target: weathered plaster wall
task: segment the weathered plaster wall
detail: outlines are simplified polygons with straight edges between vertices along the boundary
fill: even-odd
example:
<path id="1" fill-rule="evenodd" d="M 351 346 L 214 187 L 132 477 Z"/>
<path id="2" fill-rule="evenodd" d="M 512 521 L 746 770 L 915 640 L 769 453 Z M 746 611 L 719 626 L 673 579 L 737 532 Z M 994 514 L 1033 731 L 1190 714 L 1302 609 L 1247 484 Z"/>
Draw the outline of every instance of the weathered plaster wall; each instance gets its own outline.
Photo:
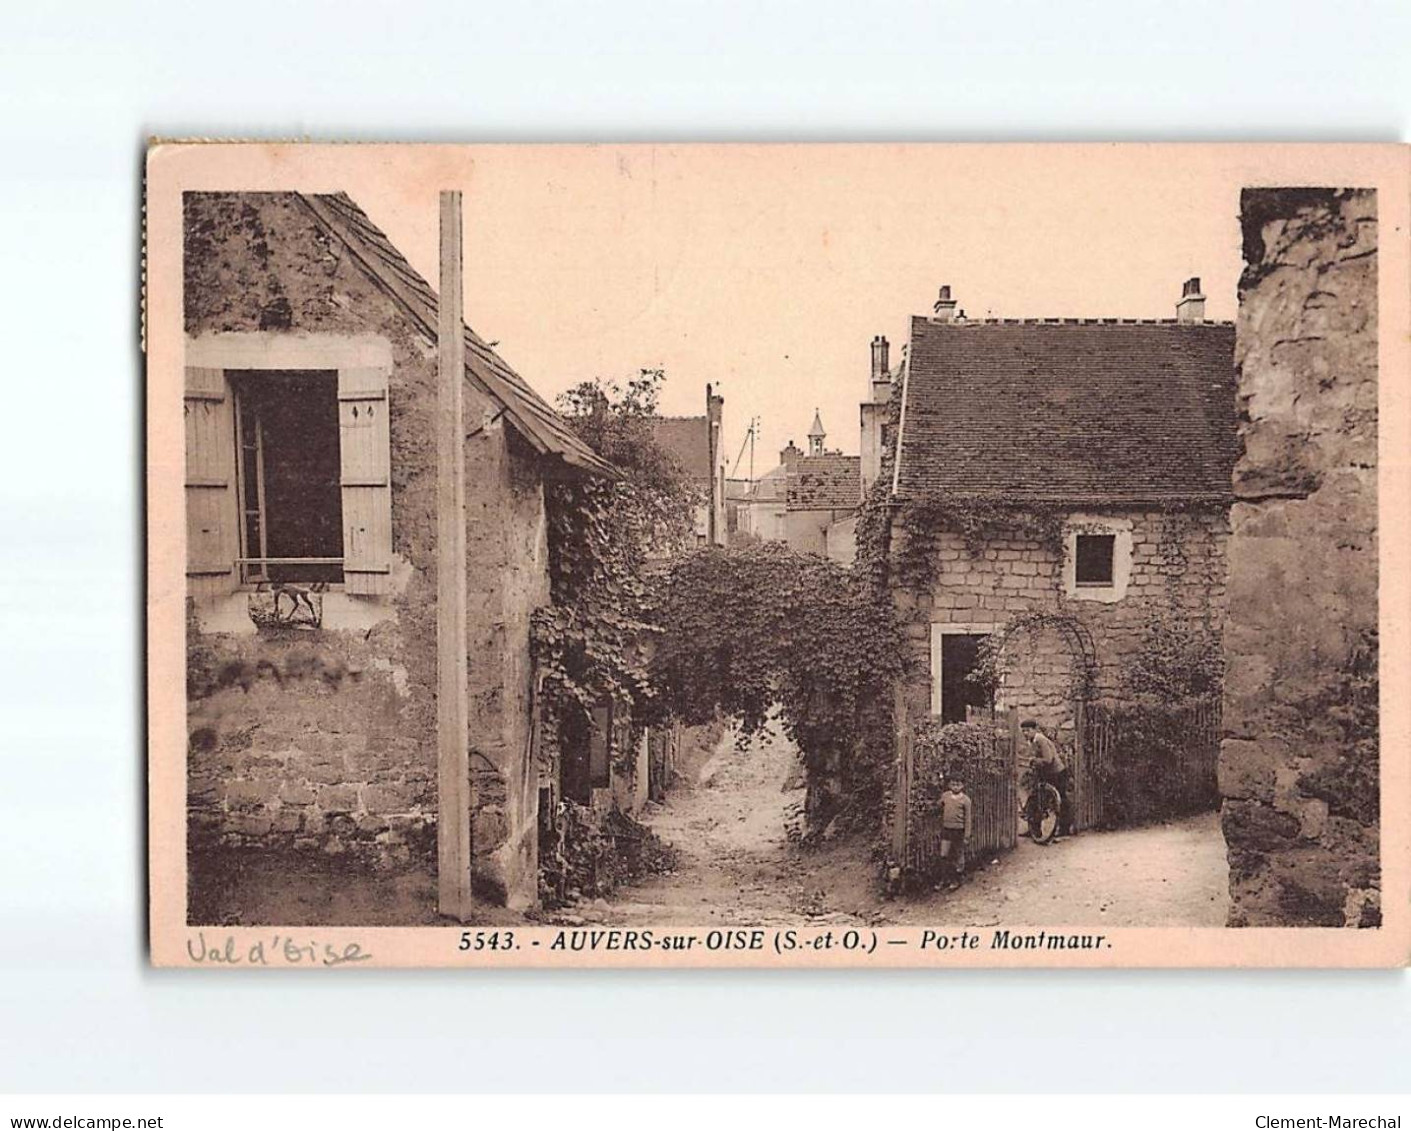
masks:
<path id="1" fill-rule="evenodd" d="M 899 587 L 893 591 L 908 647 L 907 712 L 913 719 L 931 710 L 931 641 L 933 624 L 971 625 L 997 631 L 1026 614 L 1037 612 L 1071 615 L 1086 627 L 1095 645 L 1097 691 L 1107 696 L 1120 693 L 1124 667 L 1141 646 L 1152 615 L 1161 612 L 1177 613 L 1218 632 L 1226 597 L 1224 551 L 1229 528 L 1223 511 L 1147 511 L 1107 516 L 1131 530 L 1131 569 L 1124 595 L 1114 601 L 1070 597 L 1064 582 L 1064 550 L 1039 540 L 1020 537 L 992 538 L 973 550 L 959 533 L 941 532 L 936 542 L 934 585 L 929 593 Z M 1032 627 L 1019 630 L 1006 645 L 1006 674 L 998 701 L 1038 720 L 1053 732 L 1072 732 L 1073 678 L 1078 669 L 1071 646 L 1056 629 Z M 904 553 L 906 533 L 894 527 L 894 554 Z"/>
<path id="2" fill-rule="evenodd" d="M 1379 923 L 1377 681 L 1377 227 L 1375 194 L 1369 191 L 1249 189 L 1241 197 L 1246 269 L 1241 281 L 1237 341 L 1244 452 L 1236 467 L 1230 555 L 1230 607 L 1226 633 L 1228 661 L 1221 763 L 1222 818 L 1231 861 L 1231 925 L 1371 925 Z"/>
<path id="3" fill-rule="evenodd" d="M 816 510 L 786 510 L 782 516 L 783 539 L 794 551 L 826 555 L 828 551 L 827 531 L 830 525 L 849 516 L 851 512 L 846 510 L 820 509 Z"/>
<path id="4" fill-rule="evenodd" d="M 827 558 L 850 568 L 855 562 L 857 550 L 857 540 L 856 535 L 858 519 L 855 515 L 832 522 L 825 530 L 825 549 Z"/>
<path id="5" fill-rule="evenodd" d="M 531 905 L 537 897 L 538 775 L 531 746 L 532 668 L 530 657 L 530 620 L 534 609 L 549 603 L 547 529 L 542 483 L 536 471 L 533 454 L 515 434 L 493 418 L 493 406 L 478 395 L 467 398 L 467 420 L 485 422 L 484 430 L 468 439 L 466 455 L 469 654 L 470 753 L 477 808 L 472 829 L 473 862 L 478 881 L 491 889 L 485 894 L 519 908 Z"/>
<path id="6" fill-rule="evenodd" d="M 435 459 L 436 361 L 434 345 L 348 258 L 340 243 L 323 235 L 297 200 L 288 194 L 196 194 L 187 196 L 185 296 L 187 334 L 252 331 L 383 336 L 393 347 L 390 408 L 394 590 L 388 598 L 328 594 L 324 605 L 340 610 L 319 629 L 256 630 L 245 611 L 246 594 L 193 608 L 188 643 L 197 673 L 189 696 L 191 845 L 357 853 L 380 863 L 435 868 L 436 772 L 435 697 Z M 534 458 L 494 415 L 492 401 L 466 386 L 467 431 L 487 425 L 467 440 L 468 596 L 472 763 L 479 794 L 474 828 L 476 877 L 482 893 L 522 904 L 535 898 L 535 790 L 529 765 L 529 614 L 549 599 L 543 497 Z"/>

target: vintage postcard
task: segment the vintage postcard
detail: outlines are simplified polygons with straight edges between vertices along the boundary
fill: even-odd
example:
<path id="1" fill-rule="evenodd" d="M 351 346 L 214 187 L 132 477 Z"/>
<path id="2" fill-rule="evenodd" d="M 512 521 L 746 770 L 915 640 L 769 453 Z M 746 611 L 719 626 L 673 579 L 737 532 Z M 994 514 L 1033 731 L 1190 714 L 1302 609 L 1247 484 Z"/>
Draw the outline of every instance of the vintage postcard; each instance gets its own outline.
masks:
<path id="1" fill-rule="evenodd" d="M 1380 738 L 1408 733 L 1407 676 L 1408 583 L 1408 494 L 1408 151 L 1395 145 L 799 145 L 470 146 L 154 143 L 148 153 L 145 228 L 151 949 L 155 964 L 198 967 L 551 966 L 1403 966 L 1411 937 L 1408 758 Z"/>

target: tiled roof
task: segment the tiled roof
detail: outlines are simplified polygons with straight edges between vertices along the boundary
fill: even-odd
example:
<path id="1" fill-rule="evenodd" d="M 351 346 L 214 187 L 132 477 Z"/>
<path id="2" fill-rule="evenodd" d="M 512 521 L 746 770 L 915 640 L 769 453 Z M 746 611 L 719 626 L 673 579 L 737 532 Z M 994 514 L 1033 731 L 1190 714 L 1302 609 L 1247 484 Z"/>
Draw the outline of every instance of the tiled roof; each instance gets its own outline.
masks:
<path id="1" fill-rule="evenodd" d="M 673 455 L 688 475 L 695 479 L 709 481 L 712 477 L 709 447 L 709 429 L 707 417 L 702 415 L 690 417 L 652 417 L 651 422 L 654 439 L 658 445 Z"/>
<path id="2" fill-rule="evenodd" d="M 1230 323 L 1179 324 L 1174 321 L 1086 320 L 990 320 L 940 324 L 919 316 L 912 321 L 901 428 L 898 493 L 904 496 L 997 495 L 1018 500 L 1104 503 L 1228 498 L 1236 440 L 1234 330 Z"/>
<path id="3" fill-rule="evenodd" d="M 788 467 L 787 510 L 845 509 L 859 507 L 861 499 L 860 457 L 837 454 L 799 457 Z"/>
<path id="4" fill-rule="evenodd" d="M 342 192 L 334 194 L 299 194 L 322 227 L 340 240 L 372 279 L 397 301 L 434 341 L 437 335 L 437 294 L 358 205 Z M 516 430 L 537 450 L 591 473 L 615 476 L 617 470 L 596 454 L 542 398 L 469 327 L 465 327 L 466 370 L 472 379 L 501 405 Z"/>

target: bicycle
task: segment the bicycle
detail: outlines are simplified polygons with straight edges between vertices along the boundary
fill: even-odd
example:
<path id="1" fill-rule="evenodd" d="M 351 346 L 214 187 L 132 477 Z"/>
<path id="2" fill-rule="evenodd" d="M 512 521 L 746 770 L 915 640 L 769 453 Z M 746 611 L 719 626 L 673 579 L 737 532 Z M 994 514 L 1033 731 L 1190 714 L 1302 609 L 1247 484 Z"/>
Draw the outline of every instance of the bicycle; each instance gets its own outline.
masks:
<path id="1" fill-rule="evenodd" d="M 1061 824 L 1062 798 L 1057 788 L 1048 780 L 1036 780 L 1031 774 L 1028 792 L 1023 810 L 1023 816 L 1028 828 L 1030 837 L 1035 843 L 1045 845 L 1051 843 L 1057 835 Z"/>

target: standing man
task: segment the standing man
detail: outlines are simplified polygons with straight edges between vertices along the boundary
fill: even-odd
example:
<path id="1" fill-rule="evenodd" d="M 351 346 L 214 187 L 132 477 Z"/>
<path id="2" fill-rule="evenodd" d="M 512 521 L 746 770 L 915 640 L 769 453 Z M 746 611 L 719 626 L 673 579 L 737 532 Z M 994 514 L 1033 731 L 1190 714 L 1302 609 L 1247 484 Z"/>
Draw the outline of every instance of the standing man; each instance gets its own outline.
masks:
<path id="1" fill-rule="evenodd" d="M 1031 718 L 1021 722 L 1021 731 L 1030 748 L 1032 759 L 1031 765 L 1036 780 L 1051 783 L 1059 793 L 1060 803 L 1058 836 L 1072 836 L 1071 808 L 1069 797 L 1071 789 L 1071 775 L 1052 740 L 1039 729 L 1037 721 Z"/>

